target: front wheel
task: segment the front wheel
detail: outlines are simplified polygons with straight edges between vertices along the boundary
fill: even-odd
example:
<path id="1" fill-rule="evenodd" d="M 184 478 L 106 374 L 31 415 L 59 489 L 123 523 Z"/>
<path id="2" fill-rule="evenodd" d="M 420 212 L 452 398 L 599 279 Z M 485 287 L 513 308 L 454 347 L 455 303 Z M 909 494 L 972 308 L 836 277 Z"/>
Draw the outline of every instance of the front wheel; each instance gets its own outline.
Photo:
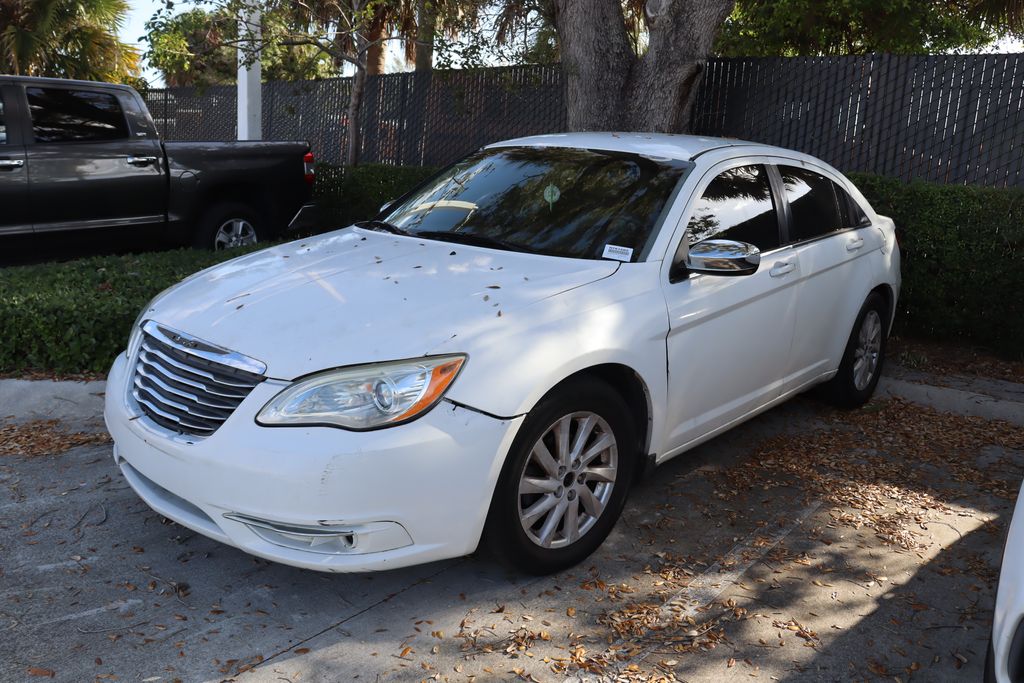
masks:
<path id="1" fill-rule="evenodd" d="M 543 399 L 527 417 L 511 449 L 495 491 L 485 531 L 485 543 L 499 559 L 526 573 L 541 575 L 551 573 L 579 563 L 598 548 L 614 526 L 625 503 L 636 462 L 635 428 L 628 408 L 613 388 L 598 380 L 589 378 L 571 382 Z"/>
<path id="2" fill-rule="evenodd" d="M 217 251 L 255 245 L 260 241 L 263 233 L 263 226 L 261 218 L 251 207 L 239 202 L 223 202 L 212 206 L 201 216 L 193 241 L 193 247 Z"/>
<path id="3" fill-rule="evenodd" d="M 840 408 L 856 408 L 865 404 L 872 396 L 880 378 L 884 361 L 887 337 L 886 322 L 888 318 L 888 307 L 882 296 L 873 292 L 865 302 L 857 317 L 837 373 L 831 380 L 822 386 L 822 393 L 825 399 Z"/>

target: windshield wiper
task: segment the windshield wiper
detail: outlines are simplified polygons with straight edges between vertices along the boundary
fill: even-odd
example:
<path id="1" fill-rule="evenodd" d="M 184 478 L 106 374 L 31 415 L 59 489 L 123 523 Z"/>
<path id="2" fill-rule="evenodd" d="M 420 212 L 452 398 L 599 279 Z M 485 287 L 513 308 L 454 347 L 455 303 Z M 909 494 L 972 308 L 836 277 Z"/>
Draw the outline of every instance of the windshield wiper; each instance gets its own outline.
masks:
<path id="1" fill-rule="evenodd" d="M 407 236 L 411 234 L 407 231 L 386 221 L 373 219 L 375 220 L 369 220 L 359 221 L 354 224 L 358 227 L 376 231 Z"/>
<path id="2" fill-rule="evenodd" d="M 494 248 L 512 251 L 530 253 L 536 253 L 536 251 L 524 246 L 479 234 L 456 232 L 427 230 L 415 232 L 415 236 L 443 241 Z"/>

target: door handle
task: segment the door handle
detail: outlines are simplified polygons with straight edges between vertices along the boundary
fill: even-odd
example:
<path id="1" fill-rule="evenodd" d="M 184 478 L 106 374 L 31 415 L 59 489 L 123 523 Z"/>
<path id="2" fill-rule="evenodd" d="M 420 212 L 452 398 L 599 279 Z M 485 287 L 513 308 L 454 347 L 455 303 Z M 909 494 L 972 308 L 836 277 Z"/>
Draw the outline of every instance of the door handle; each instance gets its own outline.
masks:
<path id="1" fill-rule="evenodd" d="M 845 249 L 849 252 L 853 252 L 858 250 L 863 247 L 864 243 L 864 238 L 852 238 L 847 244 Z"/>
<path id="2" fill-rule="evenodd" d="M 0 169 L 11 169 L 20 168 L 24 166 L 24 160 L 20 159 L 0 159 Z"/>
<path id="3" fill-rule="evenodd" d="M 777 262 L 770 268 L 769 275 L 772 277 L 780 277 L 794 270 L 795 264 L 791 261 L 786 261 L 784 262 Z"/>
<path id="4" fill-rule="evenodd" d="M 126 160 L 128 164 L 136 166 L 145 166 L 156 163 L 157 159 L 155 156 L 143 156 L 139 157 L 135 156 L 128 156 Z"/>

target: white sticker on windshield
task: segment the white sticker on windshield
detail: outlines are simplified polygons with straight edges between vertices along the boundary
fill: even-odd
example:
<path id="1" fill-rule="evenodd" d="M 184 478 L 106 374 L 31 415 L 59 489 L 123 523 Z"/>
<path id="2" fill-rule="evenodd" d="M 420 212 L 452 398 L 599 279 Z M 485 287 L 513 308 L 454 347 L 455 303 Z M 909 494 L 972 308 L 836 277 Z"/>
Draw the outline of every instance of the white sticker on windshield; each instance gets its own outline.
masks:
<path id="1" fill-rule="evenodd" d="M 615 245 L 607 244 L 604 248 L 603 257 L 617 260 L 627 262 L 631 261 L 634 249 Z"/>

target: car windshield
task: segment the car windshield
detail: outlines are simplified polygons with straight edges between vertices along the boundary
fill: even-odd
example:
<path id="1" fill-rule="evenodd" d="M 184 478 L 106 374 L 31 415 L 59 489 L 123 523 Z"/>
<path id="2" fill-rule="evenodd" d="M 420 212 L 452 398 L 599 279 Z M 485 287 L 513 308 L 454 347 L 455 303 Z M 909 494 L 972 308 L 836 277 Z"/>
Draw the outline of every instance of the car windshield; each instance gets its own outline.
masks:
<path id="1" fill-rule="evenodd" d="M 377 221 L 392 229 L 428 238 L 513 250 L 587 259 L 611 258 L 623 261 L 637 260 L 655 232 L 660 217 L 673 190 L 692 165 L 685 161 L 649 157 L 625 152 L 551 147 L 511 147 L 481 150 L 449 168 L 381 213 Z"/>

